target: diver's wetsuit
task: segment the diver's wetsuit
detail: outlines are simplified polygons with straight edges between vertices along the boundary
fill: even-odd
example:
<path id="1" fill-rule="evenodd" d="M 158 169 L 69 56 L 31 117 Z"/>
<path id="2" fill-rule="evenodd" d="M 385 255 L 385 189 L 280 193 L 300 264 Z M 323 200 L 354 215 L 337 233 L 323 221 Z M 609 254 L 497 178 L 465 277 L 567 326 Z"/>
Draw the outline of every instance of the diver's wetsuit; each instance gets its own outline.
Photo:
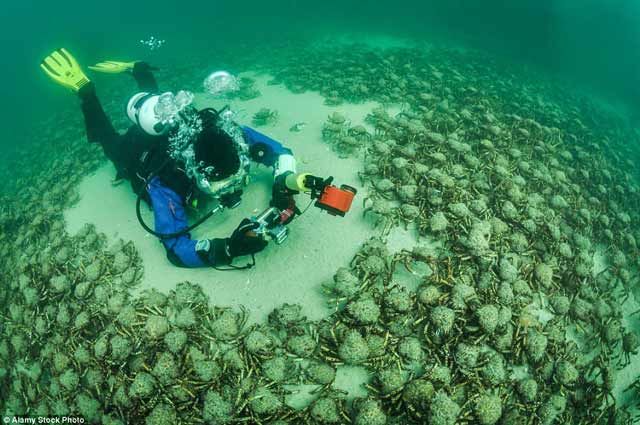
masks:
<path id="1" fill-rule="evenodd" d="M 168 136 L 151 136 L 135 125 L 129 128 L 125 134 L 118 133 L 105 113 L 97 97 L 94 86 L 90 83 L 79 91 L 88 140 L 101 145 L 107 157 L 114 163 L 119 177 L 128 179 L 136 193 L 145 190 L 154 213 L 155 231 L 162 234 L 176 233 L 188 227 L 185 205 L 196 189 L 193 182 L 167 154 Z M 200 267 L 215 264 L 215 252 L 204 254 L 196 249 L 197 241 L 192 239 L 188 233 L 174 238 L 161 240 L 167 251 L 167 258 L 175 265 L 185 267 Z M 245 140 L 252 151 L 260 154 L 251 155 L 253 160 L 261 164 L 274 167 L 280 155 L 292 153 L 290 149 L 284 147 L 278 142 L 248 127 L 242 127 Z M 158 87 L 155 79 L 148 66 L 143 63 L 137 63 L 133 70 L 133 75 L 141 91 L 157 93 Z M 145 180 L 151 173 L 156 174 L 149 181 Z M 214 133 L 208 137 L 217 137 Z M 222 149 L 229 149 L 220 144 Z M 215 142 L 207 145 L 215 146 Z"/>

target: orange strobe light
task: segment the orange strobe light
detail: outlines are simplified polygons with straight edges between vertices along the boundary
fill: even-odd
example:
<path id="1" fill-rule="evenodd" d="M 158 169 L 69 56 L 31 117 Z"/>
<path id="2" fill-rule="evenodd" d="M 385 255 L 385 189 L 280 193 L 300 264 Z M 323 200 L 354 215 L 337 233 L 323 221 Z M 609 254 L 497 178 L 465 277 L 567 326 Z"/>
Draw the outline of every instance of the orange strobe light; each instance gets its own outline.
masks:
<path id="1" fill-rule="evenodd" d="M 328 212 L 329 214 L 343 216 L 349 211 L 357 191 L 356 189 L 350 186 L 343 184 L 339 188 L 333 185 L 327 185 L 322 192 L 315 204 L 315 206 Z"/>

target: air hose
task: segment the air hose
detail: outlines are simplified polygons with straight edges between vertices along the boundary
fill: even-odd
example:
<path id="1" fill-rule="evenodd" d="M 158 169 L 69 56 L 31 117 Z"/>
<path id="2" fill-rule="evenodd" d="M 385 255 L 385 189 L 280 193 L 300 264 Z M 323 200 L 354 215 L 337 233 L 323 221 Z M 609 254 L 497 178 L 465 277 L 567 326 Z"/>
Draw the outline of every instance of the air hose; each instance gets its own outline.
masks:
<path id="1" fill-rule="evenodd" d="M 188 233 L 200 225 L 215 213 L 223 208 L 220 204 L 218 206 L 206 214 L 193 224 L 190 226 L 178 232 L 166 234 L 156 232 L 145 223 L 141 215 L 140 208 L 142 197 L 139 193 L 136 203 L 136 214 L 139 222 L 146 231 L 160 239 L 171 239 Z M 228 268 L 224 268 L 212 265 L 213 268 L 219 271 L 224 271 L 245 270 L 254 267 L 256 263 L 254 254 L 251 254 L 252 259 L 252 263 L 249 263 L 244 266 L 236 266 L 229 263 Z"/>
<path id="2" fill-rule="evenodd" d="M 136 203 L 136 212 L 137 218 L 142 227 L 149 233 L 161 239 L 168 239 L 175 238 L 179 236 L 184 235 L 190 232 L 196 228 L 203 223 L 215 213 L 219 211 L 223 208 L 221 205 L 218 205 L 194 223 L 186 228 L 178 232 L 172 233 L 160 233 L 155 231 L 148 226 L 144 221 L 141 214 L 141 210 L 140 206 L 143 197 L 139 194 Z"/>

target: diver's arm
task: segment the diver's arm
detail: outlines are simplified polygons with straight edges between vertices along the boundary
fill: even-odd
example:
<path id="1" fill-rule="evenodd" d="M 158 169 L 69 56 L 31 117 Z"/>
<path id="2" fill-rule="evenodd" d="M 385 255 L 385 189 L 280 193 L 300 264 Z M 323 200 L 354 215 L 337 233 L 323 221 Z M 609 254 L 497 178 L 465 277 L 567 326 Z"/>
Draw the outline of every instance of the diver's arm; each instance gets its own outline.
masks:
<path id="1" fill-rule="evenodd" d="M 251 159 L 256 162 L 270 167 L 274 167 L 274 175 L 277 176 L 288 171 L 295 172 L 295 161 L 292 150 L 284 146 L 279 142 L 247 126 L 242 126 L 242 128 L 246 141 L 249 146 L 250 150 Z"/>
<path id="2" fill-rule="evenodd" d="M 247 126 L 243 126 L 245 139 L 249 145 L 251 157 L 254 161 L 274 168 L 274 183 L 272 189 L 272 198 L 269 204 L 281 210 L 290 210 L 290 217 L 283 224 L 287 224 L 292 221 L 296 214 L 299 214 L 299 210 L 296 206 L 294 195 L 299 193 L 290 189 L 286 185 L 286 177 L 291 174 L 296 173 L 296 162 L 291 149 L 285 147 L 280 143 L 273 139 Z"/>
<path id="3" fill-rule="evenodd" d="M 183 201 L 177 193 L 165 186 L 158 177 L 154 177 L 147 185 L 146 189 L 149 195 L 154 215 L 155 231 L 159 233 L 166 234 L 176 233 L 188 227 L 187 219 Z M 168 239 L 163 239 L 162 242 L 167 252 L 167 258 L 175 265 L 183 267 L 202 267 L 209 266 L 198 253 L 196 248 L 199 242 L 191 239 L 189 234 L 185 234 L 174 238 Z M 216 261 L 214 257 L 211 261 Z"/>
<path id="4" fill-rule="evenodd" d="M 249 233 L 260 225 L 245 219 L 241 223 L 229 238 L 221 238 L 197 240 L 192 240 L 189 234 L 180 235 L 174 238 L 162 239 L 169 261 L 173 264 L 180 267 L 217 267 L 229 265 L 234 257 L 257 253 L 267 245 L 266 241 Z M 147 186 L 147 191 L 153 208 L 156 232 L 163 234 L 177 233 L 189 226 L 187 220 L 183 200 L 174 191 L 165 186 L 158 177 L 154 177 Z"/>

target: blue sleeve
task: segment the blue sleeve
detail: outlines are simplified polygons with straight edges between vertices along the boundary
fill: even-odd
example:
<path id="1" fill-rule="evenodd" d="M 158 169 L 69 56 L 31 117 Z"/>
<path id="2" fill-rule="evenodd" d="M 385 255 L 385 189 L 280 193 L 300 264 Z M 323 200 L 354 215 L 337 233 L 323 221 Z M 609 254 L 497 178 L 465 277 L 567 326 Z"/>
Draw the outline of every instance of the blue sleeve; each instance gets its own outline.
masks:
<path id="1" fill-rule="evenodd" d="M 188 227 L 188 223 L 183 201 L 180 196 L 170 189 L 163 185 L 161 181 L 158 177 L 154 177 L 147 186 L 147 191 L 150 197 L 155 221 L 155 231 L 159 233 L 166 234 L 175 233 Z M 167 251 L 167 255 L 170 261 L 175 264 L 184 267 L 200 267 L 209 266 L 201 258 L 196 251 L 196 245 L 198 241 L 192 240 L 189 234 L 185 234 L 174 238 L 161 240 Z"/>
<path id="2" fill-rule="evenodd" d="M 284 147 L 281 143 L 247 126 L 242 126 L 242 129 L 251 154 L 251 159 L 261 164 L 272 167 L 275 166 L 279 156 L 283 154 L 292 154 L 292 151 L 288 148 Z"/>

